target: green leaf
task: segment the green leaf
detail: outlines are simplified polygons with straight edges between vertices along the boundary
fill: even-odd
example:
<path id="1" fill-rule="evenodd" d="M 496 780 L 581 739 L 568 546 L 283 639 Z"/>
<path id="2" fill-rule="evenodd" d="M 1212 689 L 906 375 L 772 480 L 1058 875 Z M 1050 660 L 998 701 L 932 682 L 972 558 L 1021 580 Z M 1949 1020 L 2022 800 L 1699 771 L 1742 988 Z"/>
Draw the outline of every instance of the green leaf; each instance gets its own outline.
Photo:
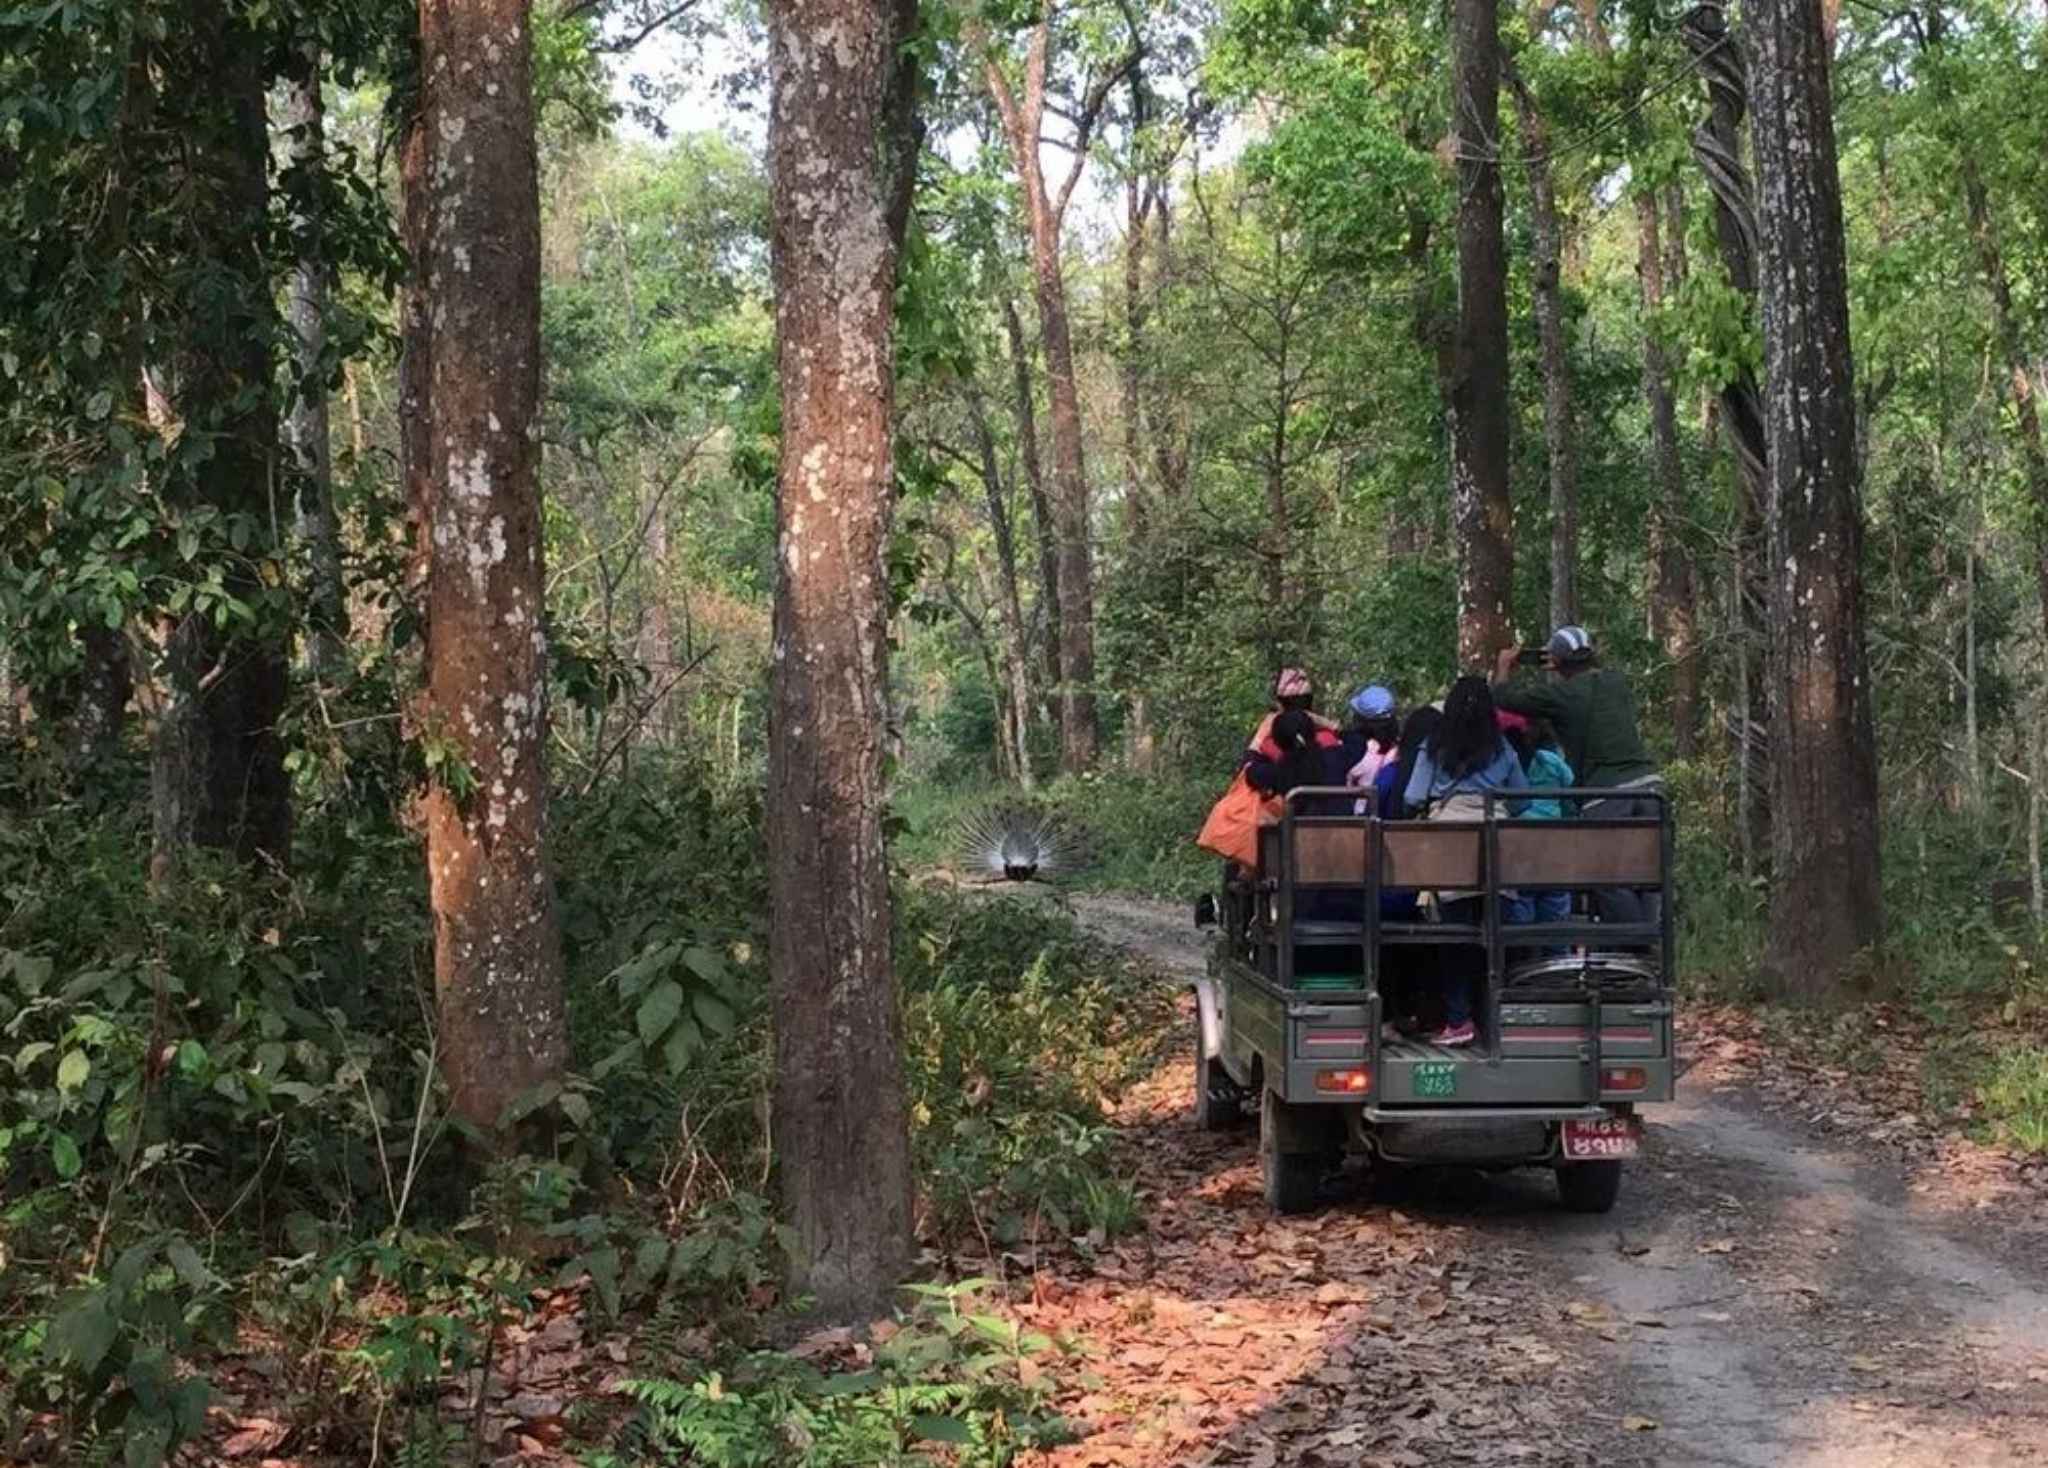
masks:
<path id="1" fill-rule="evenodd" d="M 912 1419 L 910 1426 L 913 1434 L 920 1439 L 959 1445 L 967 1445 L 973 1443 L 973 1431 L 969 1424 L 958 1419 L 927 1414 L 920 1414 Z"/>
<path id="2" fill-rule="evenodd" d="M 67 1181 L 77 1177 L 82 1168 L 82 1157 L 77 1143 L 68 1133 L 58 1132 L 52 1135 L 51 1150 L 52 1165 L 60 1178 Z"/>
<path id="3" fill-rule="evenodd" d="M 118 1323 L 108 1308 L 104 1293 L 95 1291 L 73 1307 L 58 1314 L 51 1324 L 44 1346 L 45 1359 L 54 1363 L 68 1362 L 88 1376 L 95 1372 L 114 1344 L 118 1334 Z"/>
<path id="4" fill-rule="evenodd" d="M 192 1244 L 184 1238 L 172 1238 L 165 1244 L 165 1255 L 182 1282 L 195 1289 L 202 1288 L 211 1282 L 212 1276 Z"/>
<path id="5" fill-rule="evenodd" d="M 651 1045 L 670 1028 L 681 1011 L 685 996 L 681 986 L 672 980 L 665 979 L 656 984 L 641 1002 L 636 1013 L 636 1028 L 643 1044 Z"/>
<path id="6" fill-rule="evenodd" d="M 714 1034 L 722 1036 L 730 1034 L 734 1028 L 735 1018 L 732 1010 L 724 1001 L 712 995 L 701 992 L 693 996 L 692 1005 L 693 1011 L 703 1028 Z"/>
<path id="7" fill-rule="evenodd" d="M 688 1019 L 683 1019 L 673 1028 L 663 1049 L 663 1059 L 670 1074 L 681 1074 L 696 1056 L 701 1040 L 701 1033 L 695 1023 Z"/>
<path id="8" fill-rule="evenodd" d="M 92 1067 L 90 1059 L 82 1050 L 71 1050 L 64 1055 L 57 1069 L 56 1082 L 59 1090 L 63 1092 L 73 1091 L 83 1086 L 90 1075 Z"/>
<path id="9" fill-rule="evenodd" d="M 195 1078 L 204 1070 L 208 1057 L 204 1046 L 195 1039 L 187 1038 L 178 1045 L 175 1059 L 178 1072 L 186 1078 Z"/>
<path id="10" fill-rule="evenodd" d="M 14 1067 L 17 1075 L 25 1071 L 44 1055 L 55 1049 L 53 1042 L 37 1041 L 24 1045 L 14 1058 Z"/>

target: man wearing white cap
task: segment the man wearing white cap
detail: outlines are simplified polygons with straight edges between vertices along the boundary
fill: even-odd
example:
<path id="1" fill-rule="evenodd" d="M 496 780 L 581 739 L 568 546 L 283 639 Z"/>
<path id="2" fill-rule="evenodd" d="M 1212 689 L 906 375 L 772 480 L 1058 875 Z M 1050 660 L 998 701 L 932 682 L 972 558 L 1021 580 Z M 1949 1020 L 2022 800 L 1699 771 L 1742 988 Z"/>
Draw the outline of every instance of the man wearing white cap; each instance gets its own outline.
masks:
<path id="1" fill-rule="evenodd" d="M 1515 677 L 1519 649 L 1505 648 L 1498 654 L 1493 694 L 1498 708 L 1551 722 L 1565 758 L 1584 788 L 1662 790 L 1662 777 L 1640 734 L 1634 696 L 1623 673 L 1600 666 L 1594 640 L 1582 626 L 1566 625 L 1555 629 L 1543 653 L 1549 678 Z M 1608 889 L 1596 894 L 1596 907 L 1603 922 L 1655 923 L 1661 915 L 1660 893 Z M 1620 797 L 1589 802 L 1581 811 L 1589 819 L 1656 818 L 1660 812 L 1655 800 Z"/>

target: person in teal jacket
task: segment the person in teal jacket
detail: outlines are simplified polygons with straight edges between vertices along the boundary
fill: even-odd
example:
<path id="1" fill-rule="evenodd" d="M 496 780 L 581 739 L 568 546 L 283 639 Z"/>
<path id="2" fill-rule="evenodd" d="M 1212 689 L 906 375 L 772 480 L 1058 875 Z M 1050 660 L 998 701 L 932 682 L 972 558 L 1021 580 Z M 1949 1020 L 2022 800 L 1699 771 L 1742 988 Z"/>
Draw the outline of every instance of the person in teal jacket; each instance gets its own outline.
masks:
<path id="1" fill-rule="evenodd" d="M 1547 721 L 1503 711 L 1500 716 L 1504 732 L 1523 760 L 1528 786 L 1533 790 L 1568 790 L 1577 784 L 1574 771 L 1558 748 L 1555 733 Z M 1565 889 L 1523 890 L 1521 915 L 1510 920 L 1540 923 L 1559 923 L 1569 920 L 1571 893 Z M 1576 802 L 1564 795 L 1538 795 L 1523 803 L 1522 820 L 1560 820 L 1576 813 Z"/>

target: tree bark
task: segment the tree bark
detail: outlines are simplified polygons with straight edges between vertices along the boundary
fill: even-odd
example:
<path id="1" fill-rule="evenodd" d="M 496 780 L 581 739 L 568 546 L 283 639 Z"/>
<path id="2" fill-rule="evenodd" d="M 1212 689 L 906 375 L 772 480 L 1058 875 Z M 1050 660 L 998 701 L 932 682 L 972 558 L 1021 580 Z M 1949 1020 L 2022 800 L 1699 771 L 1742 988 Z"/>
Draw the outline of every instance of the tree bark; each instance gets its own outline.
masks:
<path id="1" fill-rule="evenodd" d="M 777 0 L 770 8 L 772 237 L 783 427 L 777 503 L 780 571 L 776 593 L 769 823 L 775 1122 L 781 1197 L 800 1244 L 791 1287 L 815 1298 L 826 1315 L 849 1318 L 881 1311 L 912 1257 L 912 1183 L 898 1003 L 891 957 L 891 897 L 883 836 L 888 604 L 883 558 L 892 512 L 892 304 L 915 153 L 915 64 L 904 54 L 916 22 L 915 0 Z"/>
<path id="2" fill-rule="evenodd" d="M 195 75 L 208 78 L 203 94 L 192 98 L 186 156 L 193 194 L 209 202 L 192 217 L 193 246 L 242 286 L 191 304 L 177 366 L 176 401 L 187 434 L 209 435 L 212 453 L 174 492 L 247 526 L 245 549 L 224 572 L 226 590 L 258 611 L 254 628 L 222 629 L 209 609 L 188 611 L 171 621 L 163 665 L 168 698 L 157 727 L 152 766 L 153 876 L 168 878 L 189 848 L 209 848 L 279 865 L 288 860 L 291 825 L 290 792 L 277 725 L 287 694 L 287 667 L 279 616 L 259 567 L 275 569 L 270 490 L 277 467 L 278 409 L 269 385 L 276 320 L 261 246 L 267 225 L 269 144 L 260 45 L 218 0 L 197 0 L 183 38 Z"/>
<path id="3" fill-rule="evenodd" d="M 1082 421 L 1060 246 L 1065 211 L 1085 160 L 1094 122 L 1118 74 L 1107 75 L 1082 103 L 1075 124 L 1077 134 L 1072 168 L 1056 194 L 1045 177 L 1042 149 L 1052 15 L 1050 0 L 1029 41 L 1022 94 L 1016 94 L 993 56 L 984 62 L 985 79 L 1000 116 L 1023 194 L 1048 387 L 1052 449 L 1052 498 L 1058 542 L 1057 575 L 1061 622 L 1060 689 L 1062 769 L 1077 774 L 1092 768 L 1098 755 L 1099 735 L 1094 687 L 1092 521 L 1084 459 Z"/>
<path id="4" fill-rule="evenodd" d="M 300 248 L 289 291 L 288 313 L 293 335 L 296 388 L 285 433 L 298 471 L 295 484 L 295 531 L 310 553 L 305 663 L 317 679 L 338 677 L 347 662 L 347 628 L 338 531 L 333 502 L 333 471 L 324 330 L 332 279 L 316 187 L 325 154 L 321 55 L 316 43 L 295 50 L 284 85 L 280 119 L 287 132 L 287 152 L 304 194 L 293 221 Z"/>
<path id="5" fill-rule="evenodd" d="M 1499 73 L 1498 0 L 1453 0 L 1453 123 L 1459 183 L 1457 230 L 1459 313 L 1452 378 L 1446 403 L 1450 423 L 1452 520 L 1457 542 L 1459 663 L 1468 670 L 1488 667 L 1495 652 L 1512 641 L 1513 526 L 1508 473 L 1509 426 L 1507 314 L 1502 182 L 1499 161 Z"/>
<path id="6" fill-rule="evenodd" d="M 643 480 L 644 490 L 639 508 L 643 530 L 641 579 L 643 595 L 636 656 L 648 673 L 648 706 L 642 722 L 641 742 L 658 745 L 667 742 L 675 730 L 674 703 L 675 659 L 669 603 L 671 565 L 667 507 L 660 486 Z"/>
<path id="7" fill-rule="evenodd" d="M 1752 374 L 1745 368 L 1719 388 L 1717 417 L 1736 464 L 1738 495 L 1733 564 L 1741 635 L 1737 640 L 1738 674 L 1744 682 L 1733 743 L 1742 774 L 1744 875 L 1754 875 L 1756 856 L 1770 849 L 1771 806 L 1770 802 L 1771 694 L 1767 666 L 1773 635 L 1768 610 L 1768 576 L 1765 568 L 1768 449 L 1762 396 Z M 1718 252 L 1731 285 L 1746 297 L 1757 296 L 1758 225 L 1753 186 L 1742 156 L 1742 125 L 1749 102 L 1743 52 L 1718 5 L 1699 5 L 1682 17 L 1681 36 L 1705 78 L 1710 111 L 1691 133 L 1691 148 L 1714 197 Z"/>
<path id="8" fill-rule="evenodd" d="M 1769 959 L 1781 985 L 1803 996 L 1826 992 L 1855 955 L 1882 936 L 1877 767 L 1864 634 L 1861 573 L 1862 522 L 1855 473 L 1855 403 L 1850 345 L 1844 234 L 1829 81 L 1829 54 L 1818 10 L 1804 0 L 1761 0 L 1751 12 L 1751 101 L 1758 180 L 1769 463 L 1770 614 L 1779 630 L 1771 661 L 1778 719 L 1773 742 L 1774 868 Z"/>
<path id="9" fill-rule="evenodd" d="M 1516 107 L 1529 192 L 1535 249 L 1532 263 L 1534 311 L 1538 327 L 1544 384 L 1544 425 L 1550 501 L 1550 620 L 1554 627 L 1579 621 L 1577 574 L 1579 551 L 1579 468 L 1562 286 L 1563 230 L 1551 170 L 1549 128 L 1517 68 L 1509 61 L 1506 71 Z"/>
<path id="10" fill-rule="evenodd" d="M 1006 334 L 1009 345 L 1020 459 L 1030 499 L 1035 540 L 1038 550 L 1039 594 L 1044 628 L 1043 661 L 1047 686 L 1057 688 L 1061 682 L 1060 662 L 1063 639 L 1063 618 L 1059 596 L 1057 528 L 1043 470 L 1030 365 L 1030 353 L 1015 302 L 1006 297 L 1002 303 Z"/>
<path id="11" fill-rule="evenodd" d="M 443 754 L 424 800 L 442 1063 L 455 1115 L 499 1143 L 508 1105 L 561 1074 L 567 1050 L 561 945 L 545 844 L 546 651 L 540 502 L 536 475 L 539 399 L 539 228 L 529 0 L 422 0 L 420 13 L 426 161 L 424 286 L 431 311 L 426 452 L 431 540 L 426 695 L 421 736 Z"/>
<path id="12" fill-rule="evenodd" d="M 1034 696 L 1031 679 L 1029 639 L 1024 613 L 1016 541 L 1010 512 L 1011 500 L 1000 468 L 996 444 L 979 384 L 970 383 L 968 405 L 970 424 L 974 432 L 987 513 L 997 554 L 1004 672 L 1009 696 L 1010 739 L 1016 754 L 1014 769 L 1020 784 L 1028 791 L 1037 788 L 1032 764 L 1029 719 Z"/>
<path id="13" fill-rule="evenodd" d="M 1693 564 L 1680 530 L 1684 521 L 1685 477 L 1678 432 L 1672 369 L 1653 322 L 1665 303 L 1667 284 L 1659 198 L 1654 190 L 1639 190 L 1635 201 L 1639 231 L 1638 272 L 1645 322 L 1642 340 L 1643 390 L 1648 411 L 1656 489 L 1650 506 L 1651 634 L 1670 658 L 1673 670 L 1672 706 L 1675 752 L 1680 760 L 1695 756 L 1700 673 Z M 1683 230 L 1674 206 L 1673 231 Z M 1678 285 L 1678 271 L 1672 270 L 1669 285 Z"/>

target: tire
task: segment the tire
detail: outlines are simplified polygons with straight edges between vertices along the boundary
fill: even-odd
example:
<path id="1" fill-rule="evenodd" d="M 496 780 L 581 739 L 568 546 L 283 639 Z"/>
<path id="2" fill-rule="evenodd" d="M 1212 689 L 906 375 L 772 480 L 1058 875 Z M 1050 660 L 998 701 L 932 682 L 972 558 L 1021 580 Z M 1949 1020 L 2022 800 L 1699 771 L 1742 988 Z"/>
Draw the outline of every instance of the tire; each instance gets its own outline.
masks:
<path id="1" fill-rule="evenodd" d="M 1242 1122 L 1244 1091 L 1228 1073 L 1220 1059 L 1206 1056 L 1199 1008 L 1195 1022 L 1195 1053 L 1193 1103 L 1193 1121 L 1197 1129 L 1206 1132 L 1223 1132 L 1234 1128 Z"/>
<path id="2" fill-rule="evenodd" d="M 1298 1215 L 1315 1211 L 1321 1200 L 1321 1184 L 1327 1168 L 1327 1149 L 1319 1148 L 1311 1151 L 1283 1150 L 1283 1146 L 1299 1147 L 1300 1124 L 1286 1113 L 1296 1111 L 1269 1089 L 1262 1092 L 1260 1137 L 1262 1169 L 1267 1200 L 1275 1214 Z"/>
<path id="3" fill-rule="evenodd" d="M 1617 1203 L 1622 1181 L 1623 1165 L 1619 1160 L 1582 1162 L 1558 1166 L 1556 1172 L 1559 1200 L 1566 1210 L 1583 1214 L 1607 1214 Z"/>

